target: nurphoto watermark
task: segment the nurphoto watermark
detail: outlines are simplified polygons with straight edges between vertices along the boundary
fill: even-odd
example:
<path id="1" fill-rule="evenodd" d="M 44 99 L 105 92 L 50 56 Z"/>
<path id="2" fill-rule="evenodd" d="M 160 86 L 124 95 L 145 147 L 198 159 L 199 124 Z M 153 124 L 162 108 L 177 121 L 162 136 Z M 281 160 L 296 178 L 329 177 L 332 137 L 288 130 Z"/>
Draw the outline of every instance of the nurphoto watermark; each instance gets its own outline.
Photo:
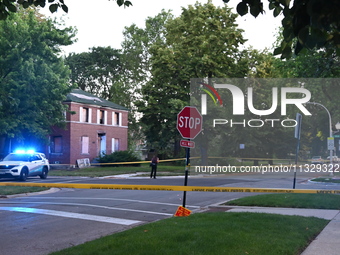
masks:
<path id="1" fill-rule="evenodd" d="M 262 164 L 254 166 L 255 165 L 243 165 L 237 166 L 233 165 L 221 166 L 217 164 L 213 166 L 193 166 L 192 173 L 197 175 L 202 174 L 206 174 L 210 175 L 214 174 L 247 173 L 257 173 L 261 174 L 278 173 L 292 173 L 296 172 L 301 173 L 340 173 L 340 164 L 302 164 L 298 165 L 292 164 L 287 165 L 279 164 L 275 165 L 267 164 Z"/>
<path id="2" fill-rule="evenodd" d="M 195 147 L 191 151 L 191 171 L 211 174 L 218 173 L 240 173 L 244 172 L 261 173 L 287 173 L 301 169 L 291 165 L 297 155 L 299 162 L 303 166 L 312 164 L 311 158 L 315 155 L 321 155 L 325 160 L 329 152 L 327 145 L 327 139 L 334 134 L 332 125 L 340 120 L 340 111 L 335 103 L 340 92 L 339 83 L 340 79 L 265 79 L 245 78 L 241 79 L 225 78 L 199 78 L 191 79 L 190 98 L 190 106 L 195 107 L 200 111 L 203 119 L 202 132 L 194 139 Z M 296 131 L 299 127 L 299 140 L 301 128 L 301 145 L 297 153 L 296 146 Z M 340 150 L 340 142 L 335 141 L 332 150 L 335 157 Z M 335 123 L 331 122 L 328 115 L 332 115 Z M 325 107 L 330 114 L 325 112 Z"/>

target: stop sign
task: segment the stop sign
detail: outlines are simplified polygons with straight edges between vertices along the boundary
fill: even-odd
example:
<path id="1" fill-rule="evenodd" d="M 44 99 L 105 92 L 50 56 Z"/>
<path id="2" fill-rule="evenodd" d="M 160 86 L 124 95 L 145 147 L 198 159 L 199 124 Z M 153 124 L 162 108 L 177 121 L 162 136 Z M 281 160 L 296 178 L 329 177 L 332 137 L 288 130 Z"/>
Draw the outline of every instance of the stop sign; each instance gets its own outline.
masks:
<path id="1" fill-rule="evenodd" d="M 201 132 L 202 128 L 202 117 L 200 113 L 197 109 L 196 107 L 192 107 L 186 106 L 178 113 L 177 118 L 177 128 L 183 138 L 192 139 L 193 139 Z"/>

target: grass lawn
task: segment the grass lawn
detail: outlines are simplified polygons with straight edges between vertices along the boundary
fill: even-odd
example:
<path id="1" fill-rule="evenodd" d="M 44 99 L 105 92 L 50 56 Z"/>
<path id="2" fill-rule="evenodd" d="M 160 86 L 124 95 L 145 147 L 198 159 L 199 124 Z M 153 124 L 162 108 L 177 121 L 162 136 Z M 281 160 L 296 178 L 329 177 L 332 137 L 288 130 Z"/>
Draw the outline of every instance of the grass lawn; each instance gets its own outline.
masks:
<path id="1" fill-rule="evenodd" d="M 50 188 L 40 187 L 29 187 L 11 186 L 0 186 L 0 196 L 10 195 L 17 194 L 29 193 L 33 192 L 37 192 L 47 190 Z"/>
<path id="2" fill-rule="evenodd" d="M 138 167 L 132 166 L 106 167 L 96 167 L 84 168 L 80 169 L 78 168 L 70 170 L 53 170 L 49 171 L 49 176 L 71 176 L 94 177 L 98 177 L 114 175 L 125 174 L 129 173 L 134 174 L 138 172 L 147 172 L 148 174 L 138 176 L 149 176 L 150 168 L 149 164 L 142 164 Z M 35 187 L 5 186 L 0 186 L 0 196 L 25 193 L 37 192 L 50 189 L 49 188 L 39 187 Z M 184 175 L 185 166 L 178 166 L 159 164 L 157 170 L 157 176 Z"/>
<path id="3" fill-rule="evenodd" d="M 134 174 L 138 172 L 150 172 L 151 170 L 149 164 L 141 164 L 141 166 L 125 166 L 111 167 L 113 166 L 106 167 L 102 167 L 78 168 L 70 170 L 53 170 L 49 172 L 49 176 L 73 176 L 94 177 L 98 177 L 115 175 L 124 174 Z M 159 164 L 157 168 L 157 173 L 159 176 L 173 174 L 184 174 L 185 166 L 181 166 L 165 165 Z"/>
<path id="4" fill-rule="evenodd" d="M 49 170 L 49 176 L 71 176 L 94 177 L 98 177 L 114 175 L 125 174 L 134 174 L 138 172 L 147 172 L 148 174 L 138 176 L 148 176 L 151 170 L 148 162 L 139 166 L 134 166 L 102 167 L 97 167 L 83 168 L 81 169 L 77 168 L 70 170 Z M 19 187 L 14 186 L 12 187 L 0 186 L 0 196 L 16 194 L 36 192 L 44 190 L 48 190 L 50 188 L 30 187 Z M 177 165 L 173 165 L 159 164 L 157 168 L 157 176 L 184 175 L 185 166 Z"/>
<path id="5" fill-rule="evenodd" d="M 191 215 L 188 217 L 175 217 L 151 223 L 108 236 L 77 246 L 54 253 L 53 255 L 71 255 L 79 254 L 83 255 L 92 254 L 101 255 L 136 254 L 140 255 L 159 254 L 165 255 L 182 254 L 208 255 L 225 254 L 237 255 L 238 254 L 267 255 L 289 254 L 293 255 L 300 254 L 305 248 L 325 226 L 329 222 L 326 220 L 309 217 L 273 215 L 269 214 L 247 213 L 223 213 L 200 213 Z"/>
<path id="6" fill-rule="evenodd" d="M 333 178 L 327 177 L 329 178 L 315 178 L 310 181 L 319 182 L 334 183 L 340 183 L 340 179 L 336 178 L 337 179 Z"/>
<path id="7" fill-rule="evenodd" d="M 246 197 L 230 201 L 224 204 L 226 205 L 249 206 L 275 207 L 300 208 L 328 209 L 336 209 L 340 210 L 340 196 L 333 194 L 306 194 L 294 193 L 292 194 L 266 194 Z"/>

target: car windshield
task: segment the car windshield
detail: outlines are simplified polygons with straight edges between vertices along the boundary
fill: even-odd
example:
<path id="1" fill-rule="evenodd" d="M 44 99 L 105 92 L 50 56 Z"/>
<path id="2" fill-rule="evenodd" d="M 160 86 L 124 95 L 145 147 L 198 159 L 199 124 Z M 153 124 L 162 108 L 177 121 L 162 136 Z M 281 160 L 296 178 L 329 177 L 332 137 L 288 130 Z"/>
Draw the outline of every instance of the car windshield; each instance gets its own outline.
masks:
<path id="1" fill-rule="evenodd" d="M 31 156 L 32 155 L 26 154 L 16 154 L 12 153 L 14 154 L 10 154 L 6 156 L 3 160 L 4 161 L 29 161 L 29 160 Z"/>

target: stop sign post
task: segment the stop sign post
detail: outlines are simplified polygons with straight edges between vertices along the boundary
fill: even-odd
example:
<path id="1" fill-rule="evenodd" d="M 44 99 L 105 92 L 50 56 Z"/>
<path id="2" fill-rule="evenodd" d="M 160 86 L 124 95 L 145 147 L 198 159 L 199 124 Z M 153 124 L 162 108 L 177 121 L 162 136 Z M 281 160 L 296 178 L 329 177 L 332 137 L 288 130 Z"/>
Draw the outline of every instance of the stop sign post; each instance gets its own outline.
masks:
<path id="1" fill-rule="evenodd" d="M 193 139 L 201 132 L 202 128 L 202 116 L 196 107 L 185 106 L 178 114 L 177 117 L 177 128 L 179 132 L 183 138 L 189 139 L 188 143 L 189 141 L 190 143 L 190 139 Z M 186 147 L 186 160 L 185 177 L 184 186 L 187 186 L 188 176 L 188 172 L 190 164 L 190 147 Z M 184 191 L 183 198 L 183 206 L 185 209 L 186 197 L 186 191 Z"/>

